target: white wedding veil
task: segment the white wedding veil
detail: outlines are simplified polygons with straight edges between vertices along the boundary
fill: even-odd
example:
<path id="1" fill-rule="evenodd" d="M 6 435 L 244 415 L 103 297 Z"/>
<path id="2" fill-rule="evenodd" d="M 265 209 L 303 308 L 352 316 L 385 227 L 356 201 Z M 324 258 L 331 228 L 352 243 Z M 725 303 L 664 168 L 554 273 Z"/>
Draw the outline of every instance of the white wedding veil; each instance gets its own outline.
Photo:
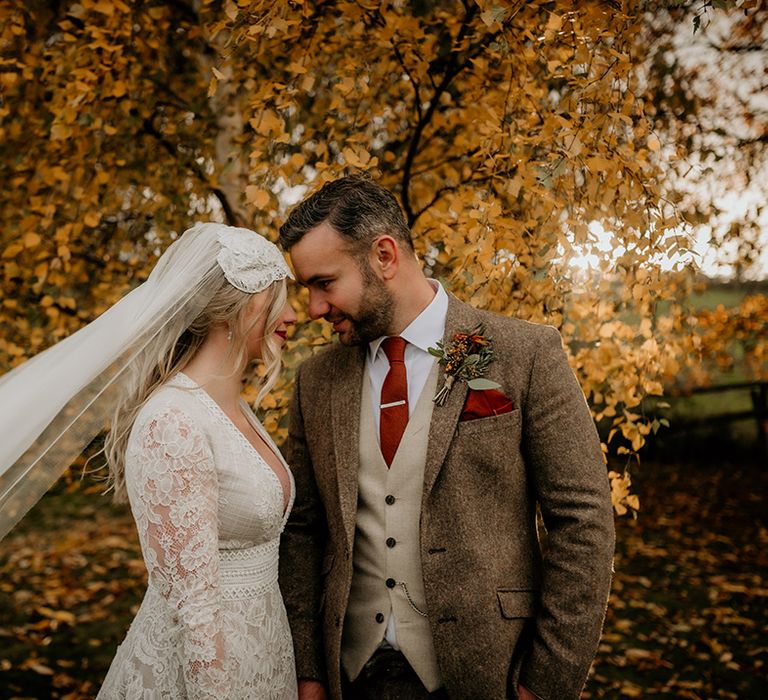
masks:
<path id="1" fill-rule="evenodd" d="M 201 313 L 217 290 L 213 280 L 221 279 L 220 266 L 231 283 L 247 292 L 260 290 L 243 287 L 242 280 L 257 275 L 260 288 L 291 274 L 277 248 L 254 232 L 213 223 L 202 223 L 190 228 L 170 246 L 160 258 L 148 279 L 87 326 L 0 377 L 0 540 L 16 524 L 106 426 L 118 395 L 128 378 L 131 363 L 167 324 L 187 326 Z M 256 256 L 252 255 L 254 239 L 258 239 Z"/>

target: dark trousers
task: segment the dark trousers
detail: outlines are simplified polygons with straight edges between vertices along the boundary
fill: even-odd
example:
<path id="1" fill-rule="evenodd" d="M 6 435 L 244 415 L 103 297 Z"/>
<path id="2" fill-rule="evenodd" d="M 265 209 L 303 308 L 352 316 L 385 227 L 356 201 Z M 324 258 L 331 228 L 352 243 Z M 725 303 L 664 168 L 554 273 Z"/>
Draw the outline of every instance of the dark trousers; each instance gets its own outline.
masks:
<path id="1" fill-rule="evenodd" d="M 393 649 L 378 649 L 365 665 L 357 678 L 353 681 L 347 680 L 346 675 L 342 670 L 342 693 L 344 700 L 448 700 L 448 693 L 442 688 L 430 693 L 424 686 L 402 653 Z"/>

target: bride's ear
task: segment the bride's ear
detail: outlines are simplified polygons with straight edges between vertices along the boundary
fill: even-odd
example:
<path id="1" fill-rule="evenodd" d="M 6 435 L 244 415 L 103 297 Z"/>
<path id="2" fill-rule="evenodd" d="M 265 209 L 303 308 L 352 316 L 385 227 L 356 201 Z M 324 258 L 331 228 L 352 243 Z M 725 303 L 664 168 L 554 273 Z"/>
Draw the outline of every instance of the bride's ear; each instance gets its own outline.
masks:
<path id="1" fill-rule="evenodd" d="M 382 235 L 375 240 L 372 247 L 371 256 L 372 269 L 376 270 L 385 281 L 392 279 L 395 275 L 398 269 L 400 261 L 400 251 L 396 241 L 393 237 L 386 235 Z"/>

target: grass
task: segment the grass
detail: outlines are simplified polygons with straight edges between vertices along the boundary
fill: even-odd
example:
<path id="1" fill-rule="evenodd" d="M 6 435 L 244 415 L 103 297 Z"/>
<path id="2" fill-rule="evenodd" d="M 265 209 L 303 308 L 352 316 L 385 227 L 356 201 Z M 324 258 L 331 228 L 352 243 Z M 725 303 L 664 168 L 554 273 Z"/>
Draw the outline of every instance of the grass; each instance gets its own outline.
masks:
<path id="1" fill-rule="evenodd" d="M 689 297 L 689 302 L 695 309 L 715 309 L 718 305 L 722 305 L 726 308 L 732 308 L 738 306 L 745 297 L 750 295 L 750 290 L 730 287 L 714 286 L 694 294 Z"/>

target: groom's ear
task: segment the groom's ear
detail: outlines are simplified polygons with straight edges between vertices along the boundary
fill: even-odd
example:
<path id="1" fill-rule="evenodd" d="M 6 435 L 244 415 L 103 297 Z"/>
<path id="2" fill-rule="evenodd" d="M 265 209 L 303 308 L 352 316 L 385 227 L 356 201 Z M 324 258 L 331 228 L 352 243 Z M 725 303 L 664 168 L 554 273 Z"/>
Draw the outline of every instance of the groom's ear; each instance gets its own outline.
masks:
<path id="1" fill-rule="evenodd" d="M 388 235 L 381 235 L 373 243 L 371 251 L 371 266 L 380 276 L 385 281 L 392 279 L 397 272 L 400 261 L 400 251 L 395 239 Z"/>

